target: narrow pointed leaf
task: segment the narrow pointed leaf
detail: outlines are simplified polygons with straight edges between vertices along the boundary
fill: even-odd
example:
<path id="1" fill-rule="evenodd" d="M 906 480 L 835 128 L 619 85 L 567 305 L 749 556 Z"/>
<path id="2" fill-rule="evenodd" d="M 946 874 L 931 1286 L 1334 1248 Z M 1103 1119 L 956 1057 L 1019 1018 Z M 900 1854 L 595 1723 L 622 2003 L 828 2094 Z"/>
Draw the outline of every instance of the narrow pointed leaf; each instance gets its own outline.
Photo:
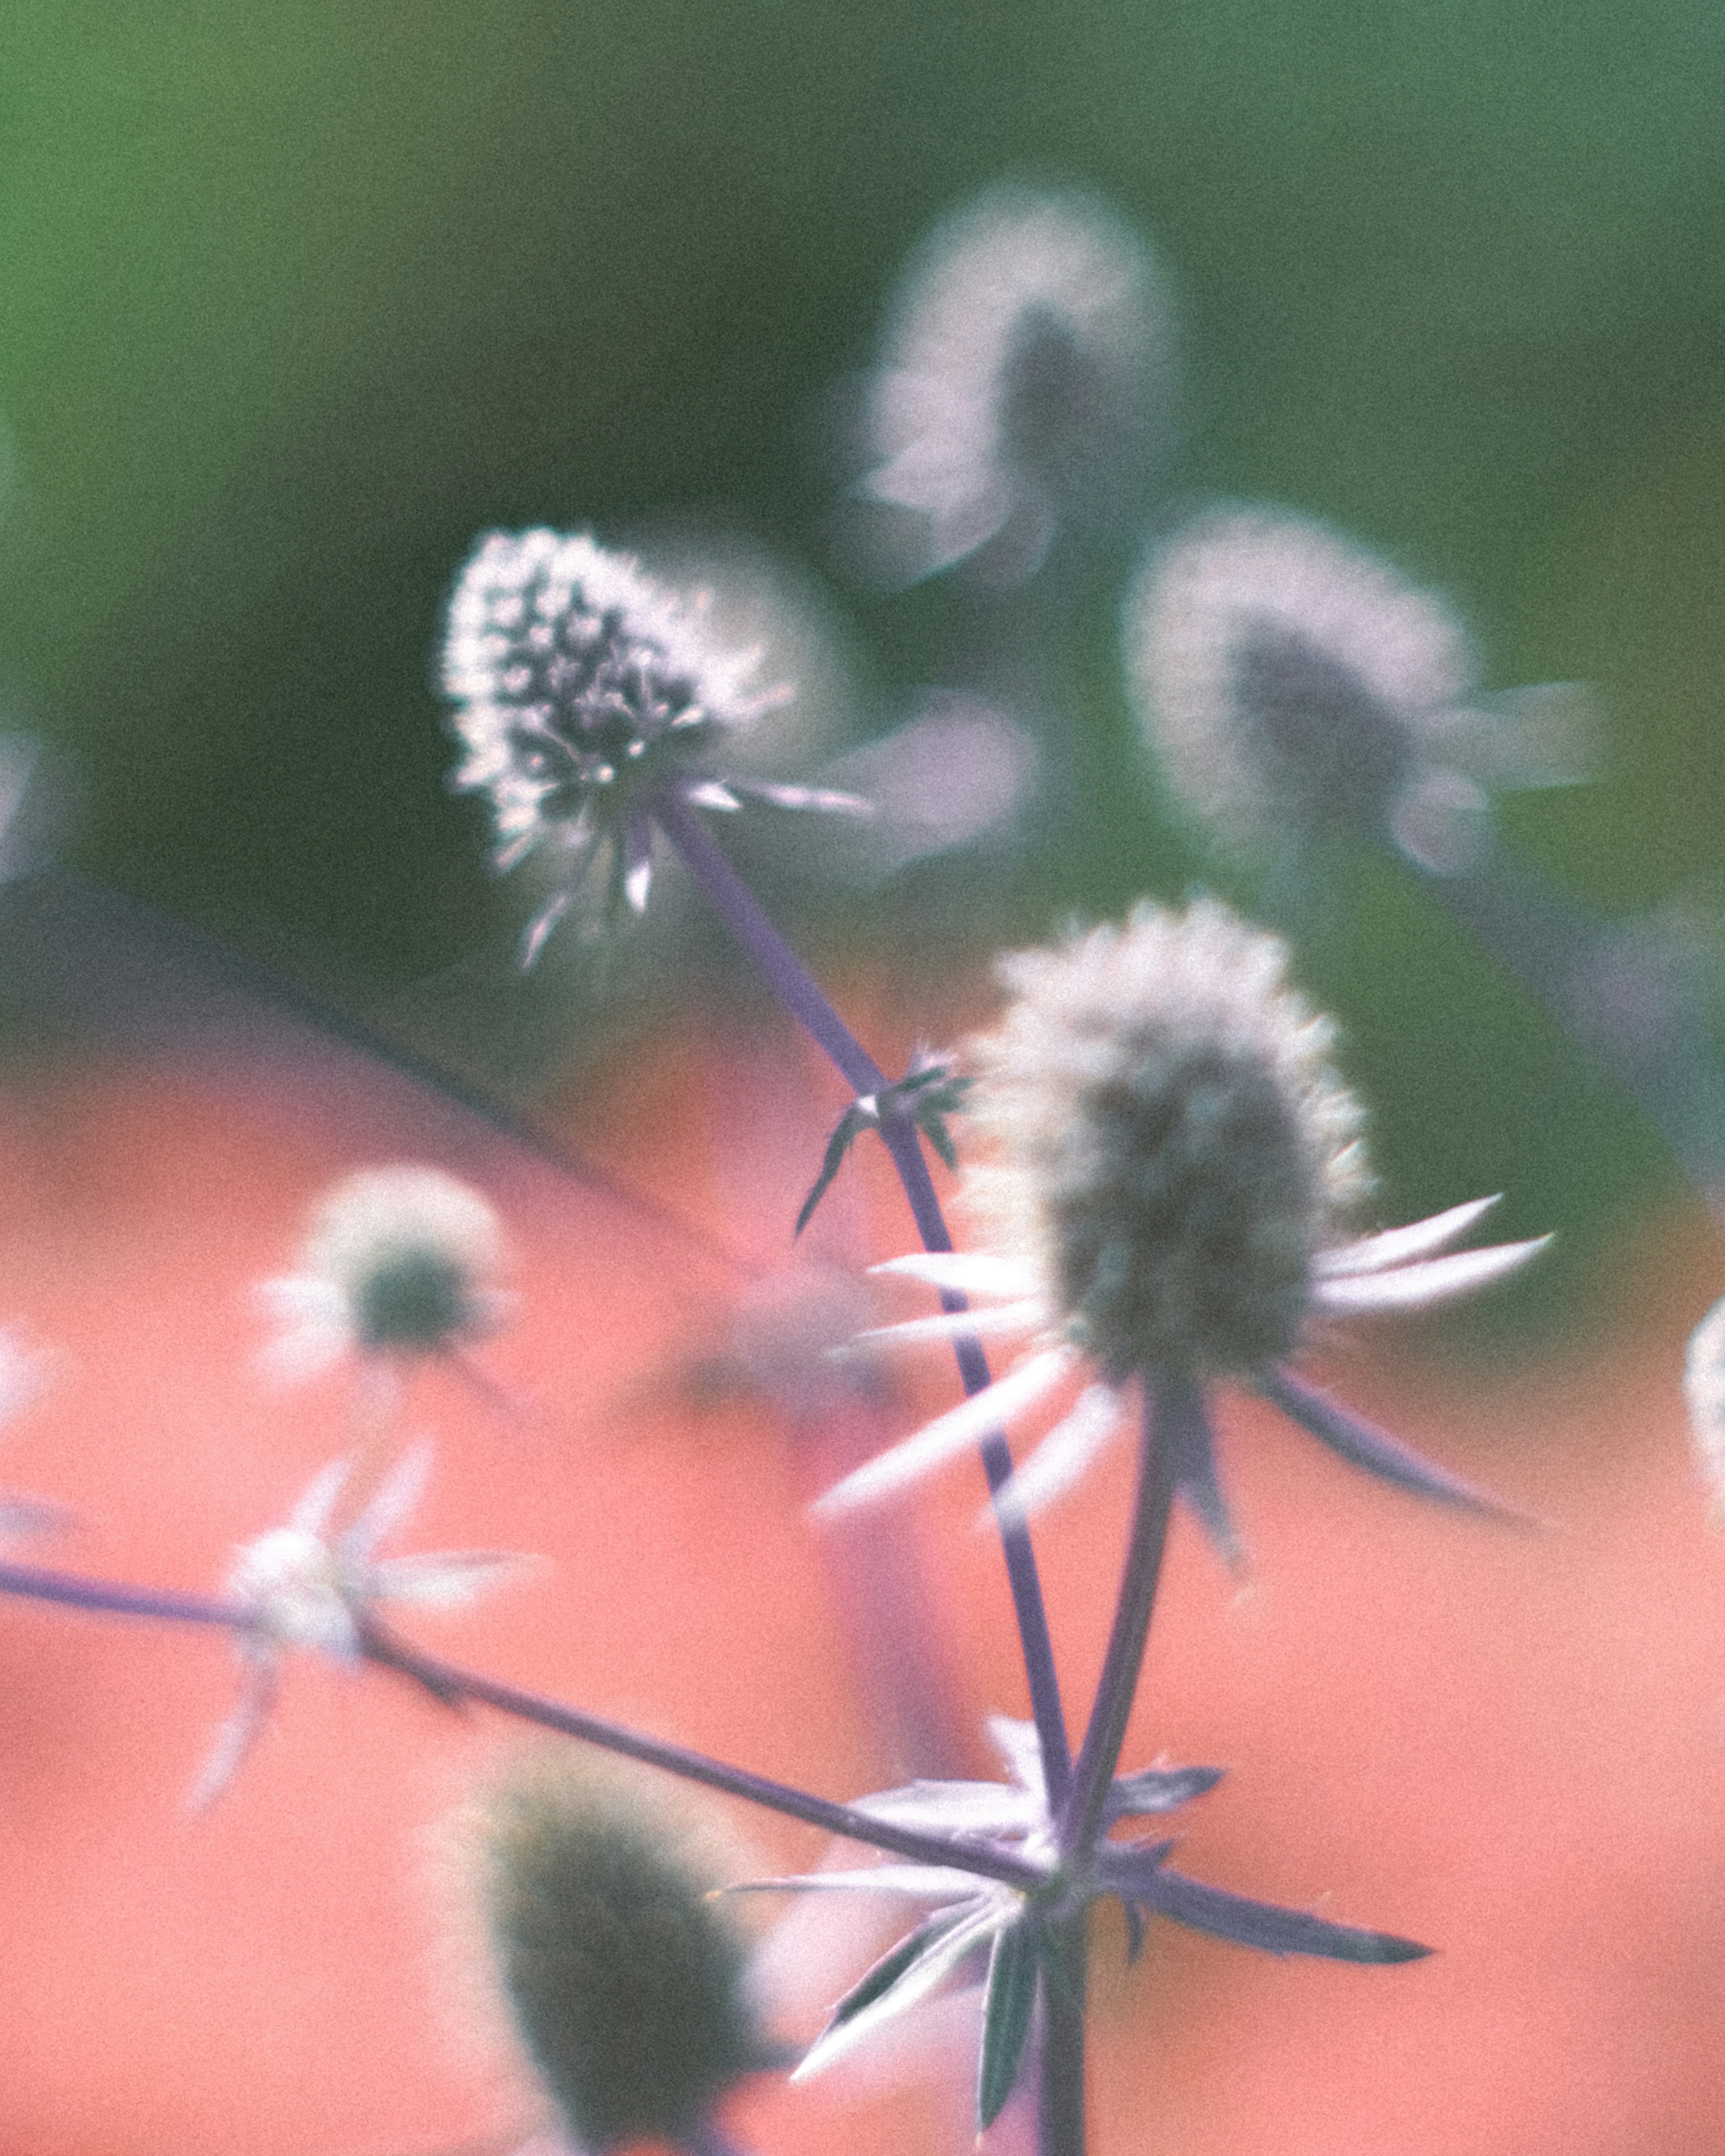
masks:
<path id="1" fill-rule="evenodd" d="M 999 1782 L 929 1781 L 852 1800 L 852 1809 L 871 1817 L 926 1828 L 930 1831 L 1001 1835 L 1023 1835 L 1040 1825 L 1045 1813 L 1040 1793 Z"/>
<path id="2" fill-rule="evenodd" d="M 926 1340 L 947 1340 L 969 1332 L 985 1338 L 1022 1332 L 1041 1324 L 1045 1312 L 1040 1299 L 1035 1299 L 979 1310 L 974 1309 L 905 1321 L 885 1327 L 867 1328 L 854 1336 L 855 1340 L 909 1344 Z"/>
<path id="3" fill-rule="evenodd" d="M 928 1998 L 970 1953 L 984 1943 L 1006 1917 L 1006 1911 L 992 1902 L 962 1913 L 929 1938 L 930 1926 L 918 1928 L 916 1953 L 895 1968 L 884 1983 L 875 1985 L 870 1981 L 881 1974 L 881 1964 L 845 1999 L 789 2078 L 802 2081 L 824 2069 L 887 2021 Z M 870 1996 L 859 2003 L 857 1994 L 868 1987 Z"/>
<path id="4" fill-rule="evenodd" d="M 801 1235 L 835 1177 L 850 1145 L 864 1125 L 864 1121 L 854 1102 L 842 1114 L 828 1142 L 819 1173 L 799 1211 L 793 1231 L 793 1240 Z"/>
<path id="5" fill-rule="evenodd" d="M 1173 1447 L 1177 1486 L 1218 1553 L 1237 1576 L 1246 1570 L 1245 1553 L 1223 1495 L 1216 1471 L 1214 1435 L 1200 1399 L 1187 1411 L 1172 1415 L 1159 1436 Z"/>
<path id="6" fill-rule="evenodd" d="M 1209 1936 L 1280 1955 L 1292 1953 L 1370 1964 L 1400 1964 L 1427 1957 L 1433 1949 L 1397 1936 L 1335 1923 L 1312 1915 L 1248 1899 L 1158 1868 L 1147 1882 L 1143 1905 Z"/>
<path id="7" fill-rule="evenodd" d="M 1372 1235 L 1318 1255 L 1313 1269 L 1321 1276 L 1330 1276 L 1368 1272 L 1427 1257 L 1461 1236 L 1501 1201 L 1501 1193 L 1464 1204 L 1419 1222 Z"/>
<path id="8" fill-rule="evenodd" d="M 1253 1379 L 1256 1389 L 1299 1425 L 1347 1461 L 1406 1491 L 1522 1527 L 1534 1524 L 1526 1513 L 1448 1471 L 1303 1381 L 1283 1365 L 1267 1368 Z"/>
<path id="9" fill-rule="evenodd" d="M 918 1126 L 932 1146 L 940 1159 L 949 1170 L 957 1173 L 958 1167 L 957 1155 L 942 1113 L 938 1108 L 929 1106 L 921 1109 L 916 1117 Z"/>
<path id="10" fill-rule="evenodd" d="M 974 1899 L 980 1886 L 977 1875 L 960 1869 L 906 1863 L 884 1863 L 851 1870 L 828 1869 L 810 1874 L 786 1876 L 741 1882 L 725 1890 L 728 1892 L 809 1892 L 831 1890 L 881 1892 L 928 1900 L 956 1901 Z"/>
<path id="11" fill-rule="evenodd" d="M 1074 1350 L 1062 1346 L 1030 1357 L 996 1382 L 844 1479 L 817 1501 L 812 1509 L 817 1515 L 831 1516 L 891 1495 L 961 1454 L 1060 1383 L 1076 1358 Z"/>
<path id="12" fill-rule="evenodd" d="M 1552 1239 L 1548 1236 L 1455 1254 L 1381 1270 L 1327 1277 L 1317 1281 L 1313 1294 L 1321 1308 L 1343 1313 L 1362 1315 L 1424 1308 L 1465 1296 L 1517 1271 L 1545 1249 Z"/>
<path id="13" fill-rule="evenodd" d="M 984 1253 L 928 1252 L 911 1254 L 870 1266 L 870 1273 L 918 1280 L 943 1289 L 960 1293 L 1021 1298 L 1036 1292 L 1037 1283 L 1032 1269 L 1020 1261 Z"/>
<path id="14" fill-rule="evenodd" d="M 1018 2076 L 1035 1999 L 1040 1962 L 1037 1928 L 1027 1918 L 1007 1928 L 996 1935 L 991 1956 L 985 1997 L 977 2094 L 977 2123 L 979 2133 L 990 2127 L 1010 2094 Z"/>
<path id="15" fill-rule="evenodd" d="M 978 1524 L 1019 1527 L 1074 1485 L 1081 1476 L 1120 1424 L 1122 1403 L 1112 1386 L 1099 1384 L 1086 1388 L 1070 1413 L 1045 1435 L 1030 1458 L 1004 1484 L 979 1518 Z"/>
<path id="16" fill-rule="evenodd" d="M 1224 1779 L 1224 1769 L 1199 1767 L 1183 1769 L 1147 1768 L 1115 1779 L 1105 1803 L 1105 1817 L 1110 1821 L 1148 1816 L 1174 1810 L 1207 1793 Z"/>

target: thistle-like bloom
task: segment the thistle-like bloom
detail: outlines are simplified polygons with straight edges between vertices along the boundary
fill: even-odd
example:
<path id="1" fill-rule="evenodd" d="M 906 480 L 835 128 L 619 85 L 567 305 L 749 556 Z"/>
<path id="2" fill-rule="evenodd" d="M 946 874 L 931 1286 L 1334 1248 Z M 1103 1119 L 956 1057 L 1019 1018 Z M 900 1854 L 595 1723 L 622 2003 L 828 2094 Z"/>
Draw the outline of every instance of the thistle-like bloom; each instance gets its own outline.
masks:
<path id="1" fill-rule="evenodd" d="M 1126 605 L 1125 639 L 1128 669 L 1152 749 L 1173 792 L 1205 823 L 1254 848 L 1281 845 L 1291 835 L 1343 832 L 1389 844 L 1426 870 L 1452 874 L 1469 865 L 1483 839 L 1490 790 L 1565 783 L 1575 777 L 1587 711 L 1576 685 L 1553 685 L 1497 695 L 1481 691 L 1474 645 L 1449 606 L 1335 530 L 1286 510 L 1227 506 L 1199 515 L 1152 551 Z"/>
<path id="2" fill-rule="evenodd" d="M 347 1178 L 325 1194 L 314 1214 L 298 1273 L 260 1283 L 258 1298 L 285 1328 L 268 1350 L 270 1361 L 287 1375 L 310 1375 L 353 1352 L 408 1356 L 459 1352 L 496 1328 L 510 1300 L 490 1283 L 502 1260 L 502 1240 L 495 1214 L 480 1194 L 435 1168 L 404 1164 L 367 1170 Z"/>
<path id="3" fill-rule="evenodd" d="M 906 547 L 903 572 L 911 581 L 976 556 L 999 583 L 1013 583 L 1035 572 L 1063 523 L 1106 527 L 1137 514 L 1164 428 L 1169 338 L 1161 281 L 1139 237 L 1118 215 L 1087 194 L 1009 184 L 992 188 L 942 222 L 922 244 L 906 279 L 888 334 L 884 365 L 872 384 L 870 417 L 877 464 L 861 487 L 875 501 L 917 514 L 922 544 Z"/>
<path id="4" fill-rule="evenodd" d="M 498 837 L 493 863 L 501 871 L 536 852 L 550 855 L 554 890 L 523 934 L 522 963 L 530 965 L 552 928 L 593 879 L 600 886 L 589 928 L 611 925 L 625 907 L 644 911 L 650 886 L 655 803 L 670 797 L 710 808 L 736 810 L 747 796 L 787 808 L 857 810 L 864 805 L 848 794 L 747 780 L 726 768 L 726 742 L 739 726 L 787 697 L 788 690 L 749 689 L 759 649 L 724 650 L 711 637 L 701 599 L 687 602 L 646 578 L 632 557 L 608 552 L 588 537 L 542 530 L 487 535 L 463 570 L 450 604 L 443 685 L 458 706 L 454 726 L 467 751 L 453 784 L 490 794 Z"/>
<path id="5" fill-rule="evenodd" d="M 287 1650 L 315 1649 L 351 1666 L 361 1661 L 380 1603 L 444 1608 L 468 1601 L 504 1574 L 531 1561 L 516 1555 L 481 1550 L 377 1558 L 377 1546 L 406 1522 L 423 1492 L 434 1459 L 429 1443 L 405 1453 L 346 1531 L 332 1531 L 332 1516 L 348 1476 L 349 1463 L 339 1460 L 326 1466 L 309 1486 L 285 1526 L 269 1530 L 240 1549 L 226 1590 L 247 1615 L 234 1637 L 244 1666 L 240 1702 L 220 1732 L 193 1794 L 194 1810 L 212 1803 L 232 1779 L 267 1720 L 277 1692 L 281 1657 Z"/>
<path id="6" fill-rule="evenodd" d="M 645 2138 L 692 2147 L 716 2103 L 738 2079 L 768 2063 L 747 1990 L 748 1939 L 722 1897 L 686 1815 L 646 1773 L 557 1748 L 516 1762 L 475 1806 L 469 1829 L 480 1910 L 496 1977 L 516 2031 L 574 2146 L 594 2154 Z"/>
<path id="7" fill-rule="evenodd" d="M 1082 1861 L 1060 1857 L 1057 1820 L 1051 1815 L 1033 1726 L 995 1716 L 988 1727 L 1010 1776 L 1008 1783 L 923 1781 L 857 1800 L 855 1809 L 886 1823 L 952 1838 L 951 1866 L 893 1861 L 760 1882 L 756 1891 L 865 1891 L 927 1902 L 932 1911 L 844 1996 L 792 2077 L 809 2078 L 927 1997 L 963 1981 L 986 1983 L 977 2099 L 979 2132 L 998 2115 L 1018 2076 L 1039 1984 L 1071 1984 L 1055 1936 L 1064 1920 L 1101 1897 L 1117 1897 L 1126 1915 L 1131 1958 L 1141 1951 L 1147 1918 L 1159 1914 L 1217 1938 L 1269 1951 L 1381 1964 L 1421 1958 L 1430 1949 L 1393 1935 L 1357 1929 L 1207 1887 L 1166 1868 L 1173 1840 L 1100 1840 Z M 1115 1779 L 1104 1801 L 1104 1825 L 1159 1816 L 1204 1794 L 1222 1779 L 1219 1769 L 1153 1768 Z M 1043 1884 L 1023 1890 L 963 1869 L 966 1845 L 1009 1851 L 1043 1872 Z"/>
<path id="8" fill-rule="evenodd" d="M 1356 1239 L 1347 1225 L 1369 1185 L 1362 1141 L 1363 1111 L 1331 1067 L 1333 1028 L 1285 984 L 1286 947 L 1211 901 L 1178 914 L 1140 904 L 1122 927 L 1101 926 L 1055 947 L 1009 957 L 999 972 L 1018 996 L 998 1032 L 979 1042 L 974 1118 L 996 1140 L 996 1160 L 969 1174 L 968 1193 L 996 1247 L 975 1255 L 917 1255 L 876 1269 L 980 1300 L 988 1306 L 885 1328 L 870 1337 L 902 1340 L 1031 1335 L 1033 1350 L 992 1385 L 841 1482 L 820 1502 L 829 1512 L 885 1495 L 960 1452 L 1088 1370 L 1091 1382 L 1009 1487 L 1009 1507 L 1023 1513 L 1070 1485 L 1122 1421 L 1136 1384 L 1162 1374 L 1199 1387 L 1224 1378 L 1253 1385 L 1343 1455 L 1393 1481 L 1455 1503 L 1489 1502 L 1314 1392 L 1283 1367 L 1319 1317 L 1410 1309 L 1472 1290 L 1517 1269 L 1543 1246 L 1538 1240 L 1439 1257 L 1494 1201 L 1477 1200 L 1411 1226 Z M 1203 1416 L 1163 1435 L 1180 1448 L 1179 1486 L 1230 1558 L 1239 1552 L 1216 1480 L 1211 1438 Z"/>

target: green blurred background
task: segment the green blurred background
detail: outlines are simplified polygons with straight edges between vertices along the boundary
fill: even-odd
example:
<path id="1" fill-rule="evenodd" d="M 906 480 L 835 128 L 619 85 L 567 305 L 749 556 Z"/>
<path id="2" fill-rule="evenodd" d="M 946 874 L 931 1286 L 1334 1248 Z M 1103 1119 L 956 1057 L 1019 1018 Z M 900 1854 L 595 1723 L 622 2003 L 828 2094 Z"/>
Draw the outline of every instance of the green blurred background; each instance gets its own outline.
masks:
<path id="1" fill-rule="evenodd" d="M 823 575 L 831 480 L 815 453 L 817 414 L 834 379 L 867 362 L 897 265 L 932 218 L 1003 173 L 1076 180 L 1142 224 L 1179 301 L 1182 439 L 1169 489 L 1279 499 L 1336 520 L 1457 600 L 1481 633 L 1494 685 L 1586 675 L 1602 685 L 1609 725 L 1599 783 L 1508 804 L 1515 841 L 1591 904 L 1624 914 L 1675 901 L 1707 923 L 1720 902 L 1719 565 L 1725 542 L 1725 12 L 1705 2 L 1210 0 L 1207 5 L 838 5 L 838 0 L 282 1 L 170 0 L 134 12 L 6 1 L 0 89 L 1 423 L 0 675 L 8 721 L 42 728 L 85 767 L 91 798 L 76 856 L 133 893 L 247 942 L 386 988 L 449 968 L 521 914 L 484 873 L 478 805 L 451 798 L 434 669 L 441 601 L 478 530 L 538 521 L 624 535 L 669 515 L 712 517 Z M 1307 915 L 1301 973 L 1344 1016 L 1396 1214 L 1507 1186 L 1507 1230 L 1568 1229 L 1571 1281 L 1623 1214 L 1675 1185 L 1661 1148 L 1536 1010 L 1385 867 L 1363 863 Z M 1098 802 L 1030 860 L 999 867 L 993 902 L 1003 937 L 1227 873 L 1174 830 L 1137 752 L 1116 652 L 1122 557 L 1098 563 L 1063 623 L 1073 706 Z M 945 587 L 872 598 L 833 584 L 880 726 L 900 688 L 941 677 L 952 627 Z M 888 890 L 806 925 L 828 941 L 902 934 L 907 896 Z M 967 934 L 988 907 L 988 871 L 968 877 Z"/>

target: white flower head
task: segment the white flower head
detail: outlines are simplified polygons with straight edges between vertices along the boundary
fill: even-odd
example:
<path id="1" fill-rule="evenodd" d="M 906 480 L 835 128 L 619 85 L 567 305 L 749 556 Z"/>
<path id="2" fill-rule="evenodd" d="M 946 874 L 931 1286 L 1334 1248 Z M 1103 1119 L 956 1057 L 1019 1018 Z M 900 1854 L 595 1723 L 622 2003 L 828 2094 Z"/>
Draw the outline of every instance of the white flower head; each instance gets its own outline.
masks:
<path id="1" fill-rule="evenodd" d="M 745 780 L 724 767 L 726 742 L 741 726 L 785 698 L 788 691 L 750 688 L 760 649 L 726 649 L 712 637 L 702 596 L 687 601 L 646 577 L 633 557 L 608 552 L 588 536 L 540 530 L 487 535 L 463 570 L 450 603 L 443 685 L 457 707 L 453 725 L 466 751 L 453 784 L 490 795 L 498 838 L 493 862 L 503 870 L 536 851 L 547 854 L 556 890 L 526 931 L 521 955 L 528 964 L 592 874 L 601 879 L 601 900 L 588 926 L 596 928 L 646 903 L 652 873 L 652 810 L 655 798 L 673 796 L 711 808 L 737 809 L 747 795 L 790 808 L 857 808 L 850 796 Z"/>
<path id="2" fill-rule="evenodd" d="M 1563 684 L 1492 696 L 1480 690 L 1478 654 L 1449 605 L 1330 526 L 1286 510 L 1229 505 L 1204 511 L 1152 549 L 1126 605 L 1125 639 L 1128 670 L 1150 744 L 1170 788 L 1201 820 L 1251 847 L 1276 847 L 1296 834 L 1345 830 L 1391 843 L 1415 863 L 1437 872 L 1457 872 L 1476 858 L 1486 829 L 1487 789 L 1565 783 L 1576 776 L 1587 715 L 1582 690 Z"/>
<path id="3" fill-rule="evenodd" d="M 1214 901 L 1201 899 L 1180 913 L 1142 903 L 1127 919 L 1003 961 L 999 972 L 1017 996 L 999 1029 L 974 1045 L 982 1075 L 972 1101 L 973 1120 L 994 1141 L 995 1158 L 967 1174 L 967 1194 L 993 1248 L 969 1255 L 916 1255 L 878 1268 L 982 1301 L 984 1308 L 901 1324 L 870 1338 L 1032 1336 L 1033 1351 L 989 1387 L 850 1476 L 820 1502 L 829 1511 L 888 1492 L 1046 1398 L 1087 1364 L 1093 1380 L 1015 1481 L 1012 1506 L 1022 1511 L 1066 1487 L 1118 1425 L 1132 1383 L 1174 1381 L 1197 1401 L 1209 1382 L 1232 1377 L 1267 1391 L 1326 1442 L 1390 1478 L 1461 1502 L 1475 1497 L 1299 1387 L 1281 1368 L 1320 1314 L 1405 1309 L 1464 1292 L 1517 1267 L 1543 1246 L 1537 1241 L 1438 1258 L 1493 1202 L 1476 1200 L 1414 1226 L 1356 1240 L 1349 1224 L 1370 1187 L 1363 1142 L 1363 1111 L 1330 1065 L 1334 1028 L 1286 985 L 1287 948 Z M 1232 1552 L 1200 1410 L 1180 1480 L 1219 1538 Z"/>
<path id="4" fill-rule="evenodd" d="M 490 1283 L 503 1259 L 502 1240 L 495 1214 L 480 1194 L 440 1169 L 402 1163 L 359 1172 L 331 1188 L 316 1207 L 297 1273 L 262 1283 L 259 1301 L 285 1327 L 270 1350 L 270 1360 L 290 1375 L 316 1372 L 350 1352 L 428 1354 L 461 1348 L 496 1328 L 509 1300 Z"/>
<path id="5" fill-rule="evenodd" d="M 974 556 L 1003 583 L 1034 574 L 1063 522 L 1109 526 L 1136 513 L 1163 433 L 1170 335 L 1162 281 L 1142 240 L 1119 215 L 1084 192 L 1008 183 L 991 188 L 942 221 L 922 243 L 906 274 L 888 331 L 883 365 L 872 383 L 870 418 L 876 464 L 861 490 L 875 501 L 917 514 L 921 542 L 907 547 L 904 572 L 911 581 Z"/>
<path id="6" fill-rule="evenodd" d="M 382 1558 L 377 1546 L 403 1525 L 422 1496 L 434 1460 L 431 1445 L 422 1441 L 400 1459 L 348 1527 L 337 1531 L 332 1522 L 351 1471 L 347 1460 L 331 1461 L 311 1482 L 285 1524 L 267 1531 L 239 1550 L 226 1591 L 244 1614 L 234 1637 L 245 1668 L 239 1704 L 221 1731 L 193 1793 L 193 1809 L 206 1807 L 225 1788 L 254 1743 L 274 1702 L 283 1652 L 312 1649 L 352 1665 L 363 1654 L 367 1626 L 380 1603 L 444 1608 L 466 1602 L 531 1559 L 488 1551 L 434 1553 Z"/>

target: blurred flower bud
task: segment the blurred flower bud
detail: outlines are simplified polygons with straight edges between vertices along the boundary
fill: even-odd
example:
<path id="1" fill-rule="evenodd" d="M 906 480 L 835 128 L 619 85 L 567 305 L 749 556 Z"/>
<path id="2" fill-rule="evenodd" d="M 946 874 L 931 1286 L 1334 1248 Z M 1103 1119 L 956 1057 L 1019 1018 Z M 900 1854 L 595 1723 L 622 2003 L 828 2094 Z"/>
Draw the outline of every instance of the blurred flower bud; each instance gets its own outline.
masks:
<path id="1" fill-rule="evenodd" d="M 1578 775 L 1577 739 L 1586 711 L 1581 690 L 1563 684 L 1494 696 L 1479 690 L 1477 655 L 1463 627 L 1443 600 L 1412 585 L 1378 557 L 1321 523 L 1280 509 L 1224 506 L 1204 512 L 1152 549 L 1126 605 L 1127 667 L 1153 752 L 1173 793 L 1207 825 L 1247 846 L 1275 850 L 1297 839 L 1339 831 L 1389 844 L 1420 868 L 1440 876 L 1466 873 L 1481 855 L 1489 824 L 1488 789 L 1564 783 Z"/>
<path id="2" fill-rule="evenodd" d="M 583 2148 L 600 2152 L 644 2136 L 676 2141 L 696 2133 L 731 2084 L 765 2061 L 747 1994 L 747 1938 L 692 1846 L 687 1815 L 645 1772 L 557 1748 L 519 1758 L 480 1799 L 466 1826 L 481 1914 L 512 2025 L 567 2130 Z"/>
<path id="3" fill-rule="evenodd" d="M 1011 586 L 1035 573 L 1063 526 L 1100 534 L 1124 528 L 1142 514 L 1151 477 L 1165 445 L 1171 337 L 1162 280 L 1144 244 L 1126 220 L 1086 192 L 1006 183 L 990 188 L 937 223 L 911 258 L 891 317 L 881 365 L 869 389 L 869 430 L 874 466 L 858 490 L 864 499 L 897 516 L 880 564 L 887 581 L 911 583 L 969 558 L 987 581 Z"/>

